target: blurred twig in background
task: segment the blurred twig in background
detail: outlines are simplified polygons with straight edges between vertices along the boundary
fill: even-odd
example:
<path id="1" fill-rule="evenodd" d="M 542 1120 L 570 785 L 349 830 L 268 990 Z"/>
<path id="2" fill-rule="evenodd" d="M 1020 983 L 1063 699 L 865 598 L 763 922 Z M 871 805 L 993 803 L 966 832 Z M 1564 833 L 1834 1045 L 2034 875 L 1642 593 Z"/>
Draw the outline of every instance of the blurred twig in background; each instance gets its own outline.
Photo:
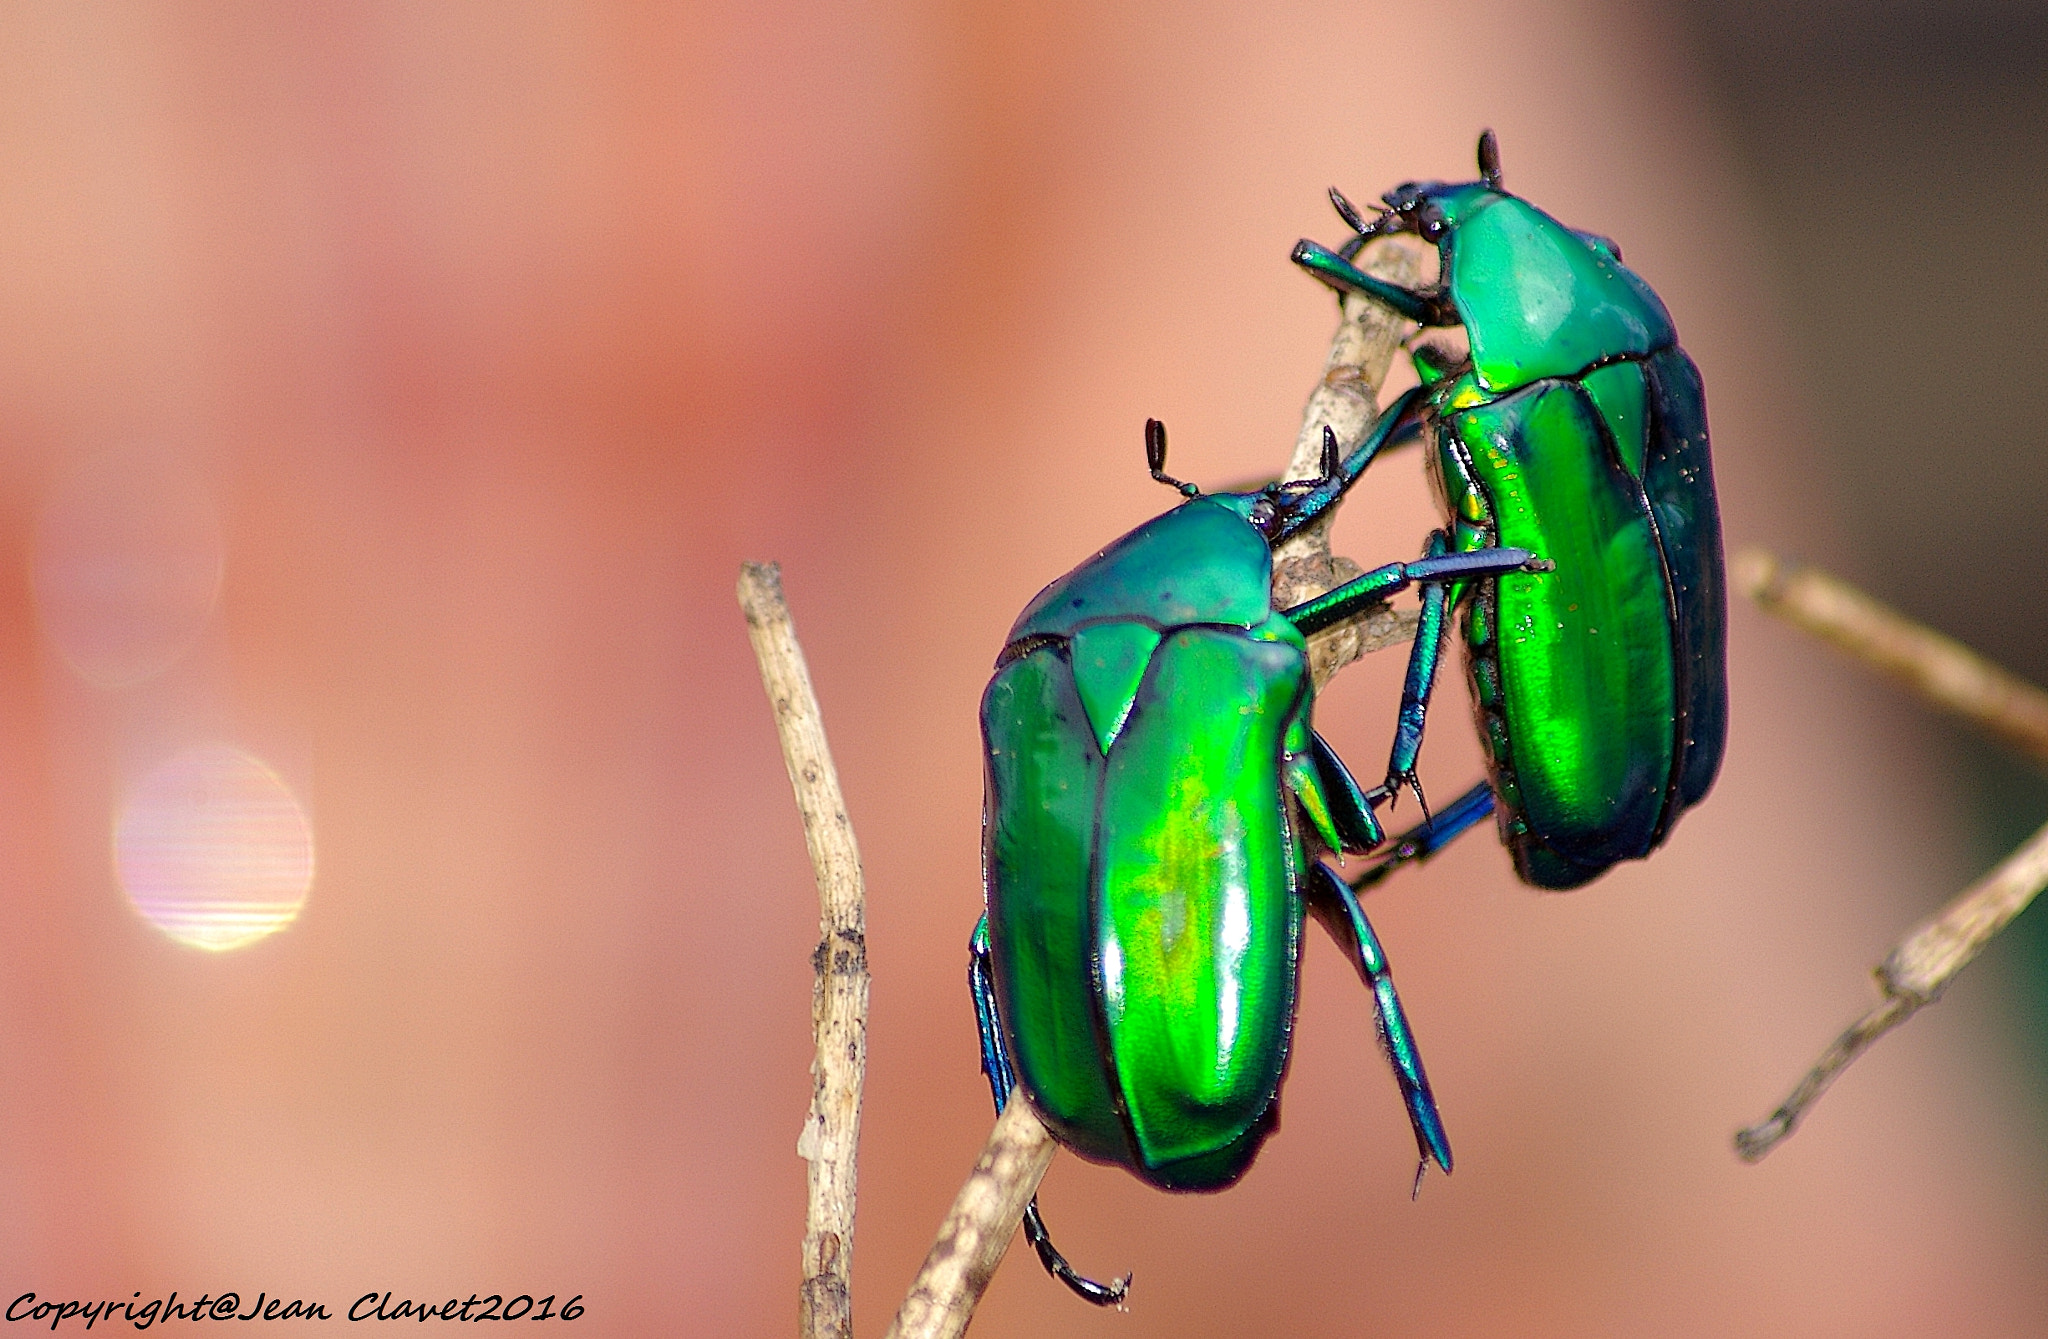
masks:
<path id="1" fill-rule="evenodd" d="M 1785 566 L 1770 554 L 1753 549 L 1736 556 L 1735 583 L 1766 609 L 1903 681 L 1927 700 L 1967 720 L 2040 762 L 2048 763 L 2048 693 L 1989 662 L 1958 643 L 1899 615 L 1856 589 L 1822 573 Z M 1884 998 L 1825 1051 L 1791 1095 L 1764 1121 L 1735 1134 L 1735 1148 L 1746 1161 L 1757 1161 L 1793 1132 L 1805 1112 L 1843 1070 L 1877 1039 L 1938 998 L 1948 983 L 2048 885 L 2048 825 L 2044 827 L 2003 862 L 1903 939 L 1874 971 Z"/>
<path id="2" fill-rule="evenodd" d="M 2048 692 L 1997 666 L 1956 641 L 1900 615 L 1852 586 L 1821 572 L 1787 565 L 1764 551 L 1751 549 L 1737 555 L 1733 565 L 1735 580 L 1760 606 L 1903 682 L 1929 702 L 1960 717 L 2044 765 L 2048 765 Z"/>

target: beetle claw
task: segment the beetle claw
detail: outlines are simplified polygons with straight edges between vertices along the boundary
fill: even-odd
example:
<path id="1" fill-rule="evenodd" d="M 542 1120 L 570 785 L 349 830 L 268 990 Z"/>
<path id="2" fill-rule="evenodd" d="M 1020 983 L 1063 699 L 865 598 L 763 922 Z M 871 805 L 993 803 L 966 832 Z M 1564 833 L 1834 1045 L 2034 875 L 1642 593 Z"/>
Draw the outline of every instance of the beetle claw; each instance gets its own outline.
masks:
<path id="1" fill-rule="evenodd" d="M 1368 798 L 1376 807 L 1380 799 L 1386 800 L 1390 807 L 1396 805 L 1402 791 L 1406 790 L 1414 795 L 1422 813 L 1425 823 L 1432 821 L 1432 814 L 1424 791 L 1415 772 L 1411 770 L 1404 772 L 1391 772 L 1383 784 L 1366 793 Z"/>
<path id="2" fill-rule="evenodd" d="M 1022 1219 L 1022 1228 L 1048 1274 L 1062 1283 L 1078 1296 L 1096 1306 L 1123 1309 L 1133 1276 L 1129 1273 L 1106 1285 L 1084 1276 L 1074 1269 L 1053 1244 L 1045 1227 L 1034 1196 L 1027 1206 Z"/>

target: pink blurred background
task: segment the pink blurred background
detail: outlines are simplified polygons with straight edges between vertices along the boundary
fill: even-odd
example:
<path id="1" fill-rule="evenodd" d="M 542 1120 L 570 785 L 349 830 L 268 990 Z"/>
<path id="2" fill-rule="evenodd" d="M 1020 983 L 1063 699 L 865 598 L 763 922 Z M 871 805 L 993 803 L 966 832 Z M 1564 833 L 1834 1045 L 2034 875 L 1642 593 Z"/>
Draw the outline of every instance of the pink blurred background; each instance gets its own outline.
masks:
<path id="1" fill-rule="evenodd" d="M 1827 389 L 1801 377 L 1769 223 L 1683 23 L 1630 5 L 1339 6 L 18 5 L 0 14 L 0 570 L 0 1290 L 59 1298 L 263 1290 L 344 1310 L 361 1293 L 583 1295 L 582 1334 L 780 1335 L 794 1324 L 815 896 L 770 720 L 731 591 L 741 558 L 781 560 L 865 853 L 875 991 L 854 1284 L 862 1333 L 885 1325 L 990 1124 L 962 971 L 980 898 L 977 697 L 1010 618 L 1043 583 L 1170 501 L 1141 470 L 1142 419 L 1171 426 L 1177 474 L 1217 485 L 1283 461 L 1334 320 L 1328 296 L 1285 262 L 1294 238 L 1338 234 L 1321 192 L 1468 174 L 1478 128 L 1500 132 L 1509 184 L 1573 224 L 1613 235 L 1667 300 L 1708 381 L 1728 541 L 1851 555 L 1814 442 Z M 1482 835 L 1373 903 L 1451 1129 L 1459 1170 L 1408 1200 L 1413 1148 L 1355 979 L 1315 941 L 1281 1131 L 1237 1190 L 1181 1199 L 1063 1156 L 1042 1200 L 1059 1242 L 1083 1269 L 1137 1274 L 1130 1316 L 1088 1310 L 1017 1252 L 992 1284 L 976 1335 L 2029 1334 L 2048 1311 L 2048 1182 L 2034 1097 L 1977 977 L 1860 1064 L 1784 1149 L 1752 1169 L 1728 1147 L 1868 998 L 1865 972 L 1900 930 L 1978 871 L 1933 727 L 1896 696 L 1745 607 L 1733 611 L 1733 734 L 1720 787 L 1658 856 L 1568 897 L 1533 894 Z M 309 834 L 317 872 L 287 929 L 218 954 L 174 940 L 137 910 L 109 855 L 115 824 L 168 762 L 211 747 L 262 765 L 277 868 Z M 1345 512 L 1338 548 L 1369 563 L 1412 554 L 1433 519 L 1413 457 L 1385 462 Z M 1384 749 L 1401 667 L 1384 656 L 1333 688 L 1319 721 L 1364 766 Z M 1448 797 L 1479 771 L 1456 700 L 1431 736 L 1424 779 Z"/>

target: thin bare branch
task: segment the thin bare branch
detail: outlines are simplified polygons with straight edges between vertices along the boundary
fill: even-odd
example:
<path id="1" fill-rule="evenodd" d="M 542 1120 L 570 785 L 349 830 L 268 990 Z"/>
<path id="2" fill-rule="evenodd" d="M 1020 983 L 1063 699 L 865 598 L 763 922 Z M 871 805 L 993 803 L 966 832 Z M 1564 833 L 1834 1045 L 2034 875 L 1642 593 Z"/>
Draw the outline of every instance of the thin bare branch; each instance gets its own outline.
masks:
<path id="1" fill-rule="evenodd" d="M 1332 337 L 1324 373 L 1305 404 L 1302 423 L 1284 479 L 1310 479 L 1320 474 L 1323 427 L 1330 427 L 1343 450 L 1354 448 L 1378 422 L 1378 396 L 1400 344 L 1412 325 L 1383 304 L 1348 293 L 1339 300 L 1340 321 Z M 1362 573 L 1358 563 L 1331 553 L 1329 533 L 1335 512 L 1279 546 L 1274 555 L 1274 603 L 1283 608 L 1310 599 Z M 1416 621 L 1414 611 L 1379 605 L 1357 618 L 1323 630 L 1310 640 L 1310 667 L 1318 689 L 1345 665 L 1365 654 L 1412 640 Z M 1411 236 L 1398 235 L 1376 240 L 1362 250 L 1357 263 L 1366 273 L 1409 288 L 1425 280 L 1430 250 Z"/>
<path id="2" fill-rule="evenodd" d="M 937 1237 L 886 1339 L 952 1339 L 965 1331 L 980 1298 L 1017 1229 L 1025 1209 L 1050 1164 L 1057 1147 L 1050 1134 L 1020 1092 L 999 1118 L 975 1167 L 940 1228 Z"/>
<path id="3" fill-rule="evenodd" d="M 1736 581 L 1763 606 L 1911 685 L 1930 701 L 1973 722 L 2043 761 L 2048 761 L 2048 694 L 1955 642 L 1888 609 L 1852 587 L 1822 573 L 1787 568 L 1770 554 L 1752 550 L 1736 557 Z M 1756 1162 L 1792 1133 L 1808 1109 L 1843 1070 L 1880 1037 L 1938 998 L 1950 981 L 2048 885 L 2048 825 L 2044 827 L 2003 862 L 1904 938 L 1874 971 L 1882 1000 L 1827 1049 L 1785 1102 L 1764 1121 L 1735 1134 L 1735 1150 L 1747 1161 Z"/>
<path id="4" fill-rule="evenodd" d="M 1015 1235 L 1024 1210 L 1050 1162 L 1054 1144 L 1025 1100 L 1011 1101 L 947 1219 L 891 1330 L 892 1339 L 927 1339 L 964 1332 L 983 1289 Z M 1346 296 L 1321 380 L 1310 396 L 1287 478 L 1311 478 L 1319 474 L 1322 428 L 1327 422 L 1347 449 L 1359 442 L 1377 419 L 1377 394 L 1408 326 L 1380 304 Z M 1319 689 L 1337 670 L 1366 653 L 1412 640 L 1417 616 L 1380 605 L 1362 616 L 1319 632 L 1309 643 L 1311 676 Z M 1330 554 L 1327 522 L 1309 528 L 1275 553 L 1274 604 L 1282 607 L 1310 599 L 1363 571 L 1356 563 Z M 1391 237 L 1367 245 L 1357 263 L 1368 273 L 1410 286 L 1421 281 L 1427 253 L 1409 238 Z"/>
<path id="5" fill-rule="evenodd" d="M 1880 1037 L 1938 998 L 1950 981 L 2048 885 L 2048 826 L 2043 827 L 2011 856 L 1906 937 L 1874 971 L 1882 996 L 1881 1002 L 1836 1040 L 1782 1105 L 1766 1120 L 1735 1135 L 1737 1153 L 1747 1161 L 1758 1161 L 1794 1130 L 1805 1113 L 1846 1066 Z"/>
<path id="6" fill-rule="evenodd" d="M 1810 1105 L 1820 1097 L 1843 1069 L 1861 1055 L 1875 1040 L 1910 1016 L 1919 1006 L 1902 997 L 1887 997 L 1833 1042 L 1788 1097 L 1764 1122 L 1738 1131 L 1734 1137 L 1736 1151 L 1745 1161 L 1756 1162 L 1792 1133 Z"/>
<path id="7" fill-rule="evenodd" d="M 869 981 L 864 938 L 864 884 L 858 850 L 824 732 L 822 718 L 784 596 L 778 565 L 743 563 L 737 592 L 771 703 L 821 897 L 821 939 L 813 956 L 815 1057 L 812 1103 L 796 1147 L 808 1163 L 808 1197 L 799 1304 L 799 1339 L 852 1339 L 850 1276 L 856 1193 L 856 1157 L 865 1066 Z"/>
<path id="8" fill-rule="evenodd" d="M 1932 704 L 1965 719 L 2041 763 L 2048 764 L 2048 692 L 1999 667 L 1958 642 L 1909 619 L 1827 573 L 1785 564 L 1768 552 L 1752 548 L 1737 555 L 1732 567 L 1736 581 L 1760 606 L 1905 683 Z"/>

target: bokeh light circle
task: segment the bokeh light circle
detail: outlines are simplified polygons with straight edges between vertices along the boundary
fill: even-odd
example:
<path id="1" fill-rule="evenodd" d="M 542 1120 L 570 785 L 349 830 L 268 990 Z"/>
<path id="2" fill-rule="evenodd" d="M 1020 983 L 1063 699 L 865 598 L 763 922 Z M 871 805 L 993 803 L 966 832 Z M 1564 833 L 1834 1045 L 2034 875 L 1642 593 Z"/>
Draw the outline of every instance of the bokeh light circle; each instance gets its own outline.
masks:
<path id="1" fill-rule="evenodd" d="M 175 940 L 206 950 L 223 951 L 245 946 L 290 924 L 303 906 L 312 882 L 314 862 L 312 832 L 304 811 L 282 779 L 255 757 L 227 745 L 208 744 L 183 751 L 148 775 L 132 790 L 114 823 L 114 857 L 119 882 L 137 910 Z"/>

